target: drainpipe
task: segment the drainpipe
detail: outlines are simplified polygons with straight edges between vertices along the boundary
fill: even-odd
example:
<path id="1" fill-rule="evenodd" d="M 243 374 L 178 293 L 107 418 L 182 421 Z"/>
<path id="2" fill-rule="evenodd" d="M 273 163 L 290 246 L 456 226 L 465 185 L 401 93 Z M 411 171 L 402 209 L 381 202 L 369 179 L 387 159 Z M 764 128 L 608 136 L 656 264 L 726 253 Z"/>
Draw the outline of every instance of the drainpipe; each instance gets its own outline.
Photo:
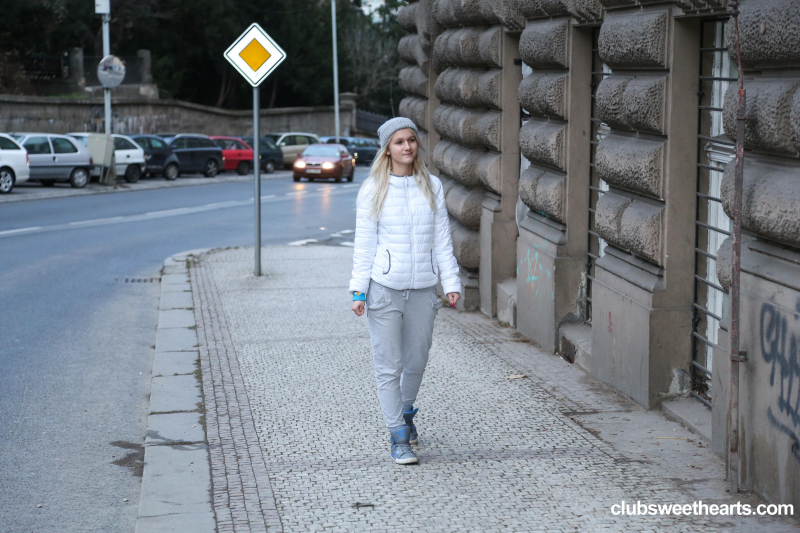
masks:
<path id="1" fill-rule="evenodd" d="M 740 338 L 740 276 L 741 254 L 741 221 L 744 151 L 744 133 L 746 117 L 746 94 L 744 90 L 738 20 L 739 0 L 732 0 L 731 5 L 734 22 L 735 38 L 738 65 L 739 87 L 738 93 L 734 196 L 733 209 L 733 238 L 732 277 L 730 291 L 731 324 L 730 329 L 730 371 L 731 377 L 729 415 L 729 429 L 728 440 L 729 446 L 728 477 L 731 494 L 739 492 L 739 392 L 739 363 L 747 360 L 746 353 L 739 350 Z"/>

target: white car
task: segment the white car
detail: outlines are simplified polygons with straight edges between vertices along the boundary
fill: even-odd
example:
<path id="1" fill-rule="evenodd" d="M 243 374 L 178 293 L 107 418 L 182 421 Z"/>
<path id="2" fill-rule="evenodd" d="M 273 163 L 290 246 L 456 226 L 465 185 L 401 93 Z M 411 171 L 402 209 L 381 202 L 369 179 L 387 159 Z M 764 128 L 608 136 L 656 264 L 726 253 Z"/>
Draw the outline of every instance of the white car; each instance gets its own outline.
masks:
<path id="1" fill-rule="evenodd" d="M 112 134 L 115 151 L 115 168 L 117 176 L 124 176 L 126 182 L 130 183 L 134 183 L 138 181 L 144 172 L 146 163 L 145 154 L 144 150 L 130 138 L 124 135 L 116 134 Z M 89 133 L 83 133 L 78 132 L 66 134 L 74 138 L 84 146 L 88 145 Z M 101 170 L 99 166 L 96 165 L 91 175 L 99 177 Z"/>
<path id="2" fill-rule="evenodd" d="M 298 157 L 309 145 L 320 143 L 319 137 L 315 134 L 302 132 L 280 132 L 264 135 L 280 148 L 283 156 L 284 165 L 290 169 Z"/>
<path id="3" fill-rule="evenodd" d="M 12 138 L 5 134 L 0 133 L 0 194 L 5 194 L 10 193 L 16 184 L 28 181 L 30 174 L 30 168 L 28 152 Z"/>

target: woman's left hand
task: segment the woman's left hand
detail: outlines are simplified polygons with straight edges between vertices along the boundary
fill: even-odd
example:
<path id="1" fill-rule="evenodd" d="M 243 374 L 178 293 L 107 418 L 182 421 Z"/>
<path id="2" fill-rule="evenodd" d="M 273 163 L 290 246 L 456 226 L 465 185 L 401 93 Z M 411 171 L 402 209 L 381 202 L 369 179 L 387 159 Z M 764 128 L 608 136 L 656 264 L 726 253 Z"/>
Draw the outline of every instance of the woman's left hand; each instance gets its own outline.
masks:
<path id="1" fill-rule="evenodd" d="M 456 292 L 452 292 L 447 294 L 447 296 L 451 305 L 451 307 L 454 307 L 457 302 L 460 298 L 460 293 Z"/>

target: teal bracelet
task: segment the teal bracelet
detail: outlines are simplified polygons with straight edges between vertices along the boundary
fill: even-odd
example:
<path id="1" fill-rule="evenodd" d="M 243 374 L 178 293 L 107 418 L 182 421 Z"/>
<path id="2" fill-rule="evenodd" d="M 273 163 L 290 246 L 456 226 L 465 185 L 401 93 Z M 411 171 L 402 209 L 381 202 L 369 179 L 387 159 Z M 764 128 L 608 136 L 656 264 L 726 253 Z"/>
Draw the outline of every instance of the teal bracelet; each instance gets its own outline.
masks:
<path id="1" fill-rule="evenodd" d="M 357 291 L 352 291 L 353 297 L 353 301 L 365 301 L 366 299 L 366 295 L 365 293 L 361 293 Z"/>

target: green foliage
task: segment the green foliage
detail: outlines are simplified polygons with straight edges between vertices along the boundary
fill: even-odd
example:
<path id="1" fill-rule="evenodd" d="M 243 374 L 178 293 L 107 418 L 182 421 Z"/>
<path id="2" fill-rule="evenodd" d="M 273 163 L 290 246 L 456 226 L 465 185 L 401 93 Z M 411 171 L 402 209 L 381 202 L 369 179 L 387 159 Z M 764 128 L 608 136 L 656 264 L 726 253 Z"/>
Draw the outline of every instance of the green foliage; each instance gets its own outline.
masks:
<path id="1" fill-rule="evenodd" d="M 261 0 L 254 2 L 227 0 L 112 0 L 111 40 L 112 52 L 122 56 L 135 56 L 137 49 L 150 49 L 152 56 L 152 70 L 154 81 L 166 96 L 207 105 L 246 109 L 251 103 L 251 88 L 223 58 L 223 52 L 251 22 L 258 22 L 287 53 L 287 59 L 262 86 L 262 106 L 268 107 L 328 105 L 333 104 L 330 0 Z M 389 86 L 391 82 L 396 111 L 400 97 L 396 79 L 398 69 L 397 42 L 404 33 L 393 16 L 401 0 L 389 0 L 374 18 L 362 13 L 360 0 L 337 0 L 340 91 L 359 93 L 359 107 L 390 115 Z M 101 17 L 95 14 L 91 0 L 5 0 L 0 25 L 0 50 L 5 51 L 6 63 L 30 53 L 62 54 L 74 47 L 82 47 L 86 56 L 102 54 Z"/>

